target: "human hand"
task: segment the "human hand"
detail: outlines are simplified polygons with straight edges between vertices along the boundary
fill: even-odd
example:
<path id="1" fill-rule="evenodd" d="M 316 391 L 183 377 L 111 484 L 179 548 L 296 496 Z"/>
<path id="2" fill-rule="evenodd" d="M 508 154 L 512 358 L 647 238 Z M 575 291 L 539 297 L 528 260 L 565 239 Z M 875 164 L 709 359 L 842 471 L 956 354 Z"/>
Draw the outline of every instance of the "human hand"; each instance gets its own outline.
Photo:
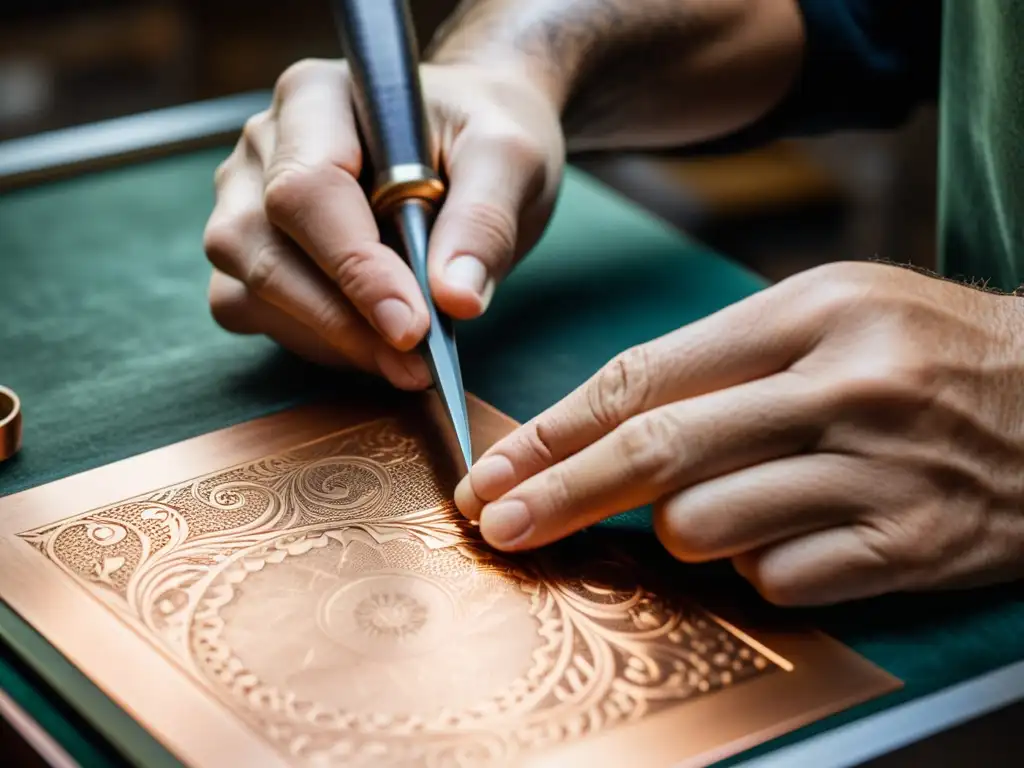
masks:
<path id="1" fill-rule="evenodd" d="M 543 545 L 620 512 L 653 502 L 655 535 L 677 559 L 693 562 L 725 558 L 771 602 L 789 605 L 825 604 L 890 592 L 979 585 L 1017 577 L 1024 571 L 1024 299 L 989 293 L 891 265 L 832 264 L 793 277 L 689 326 L 623 353 L 576 391 L 487 450 L 456 490 L 456 504 L 468 518 L 479 520 L 482 537 L 498 549 L 521 550 Z"/>
<path id="2" fill-rule="evenodd" d="M 412 351 L 425 335 L 429 324 L 426 304 L 413 273 L 400 256 L 383 244 L 365 193 L 358 183 L 364 165 L 351 104 L 348 70 L 344 62 L 305 61 L 291 67 L 279 78 L 270 110 L 250 118 L 233 152 L 215 173 L 216 203 L 205 230 L 204 247 L 213 268 L 209 296 L 212 313 L 220 326 L 237 333 L 266 334 L 298 354 L 326 365 L 351 366 L 386 377 L 395 386 L 415 390 L 431 382 L 424 361 Z M 496 286 L 540 236 L 550 215 L 561 176 L 564 152 L 557 110 L 547 96 L 524 76 L 477 65 L 423 65 L 421 74 L 433 144 L 449 189 L 432 231 L 428 257 L 430 289 L 439 310 L 457 319 L 470 319 L 483 314 Z"/>

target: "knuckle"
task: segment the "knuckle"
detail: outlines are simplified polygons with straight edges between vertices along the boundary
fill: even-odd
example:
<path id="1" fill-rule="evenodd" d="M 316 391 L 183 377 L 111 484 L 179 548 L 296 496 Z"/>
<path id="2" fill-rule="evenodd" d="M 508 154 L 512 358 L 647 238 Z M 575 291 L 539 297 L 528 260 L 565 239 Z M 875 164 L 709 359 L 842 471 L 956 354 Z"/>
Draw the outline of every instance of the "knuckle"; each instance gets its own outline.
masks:
<path id="1" fill-rule="evenodd" d="M 514 129 L 493 133 L 488 138 L 489 142 L 503 155 L 518 165 L 525 166 L 543 166 L 547 160 L 543 147 L 525 131 Z"/>
<path id="2" fill-rule="evenodd" d="M 269 242 L 259 247 L 255 253 L 245 273 L 243 283 L 254 293 L 259 296 L 266 296 L 273 293 L 276 287 L 282 264 L 282 260 L 276 247 Z"/>
<path id="3" fill-rule="evenodd" d="M 319 335 L 324 338 L 334 340 L 340 340 L 351 334 L 353 327 L 352 319 L 339 303 L 331 301 L 325 301 L 314 310 L 312 320 Z"/>
<path id="4" fill-rule="evenodd" d="M 242 131 L 242 139 L 251 146 L 257 146 L 260 142 L 269 122 L 269 113 L 266 111 L 262 111 L 248 118 L 244 124 Z"/>
<path id="5" fill-rule="evenodd" d="M 360 249 L 353 249 L 334 257 L 333 277 L 336 283 L 344 294 L 354 300 L 369 300 L 371 293 L 378 292 L 387 287 L 388 279 L 373 253 Z"/>
<path id="6" fill-rule="evenodd" d="M 871 525 L 863 525 L 857 528 L 861 545 L 877 562 L 906 567 L 913 565 L 925 565 L 923 554 L 928 548 L 923 540 L 914 541 L 912 527 L 900 522 L 889 520 L 874 520 Z M 929 534 L 925 531 L 925 537 Z"/>
<path id="7" fill-rule="evenodd" d="M 314 173 L 311 169 L 292 163 L 276 162 L 273 168 L 268 172 L 263 198 L 264 208 L 269 219 L 274 222 L 288 221 L 297 215 L 307 197 Z"/>
<path id="8" fill-rule="evenodd" d="M 646 410 L 650 398 L 652 362 L 648 347 L 641 345 L 622 352 L 605 365 L 592 380 L 587 392 L 587 400 L 594 419 L 607 430 Z"/>
<path id="9" fill-rule="evenodd" d="M 222 187 L 234 170 L 237 162 L 236 158 L 238 153 L 237 147 L 227 158 L 217 165 L 213 175 L 214 187 L 219 190 Z"/>
<path id="10" fill-rule="evenodd" d="M 931 508 L 923 506 L 903 511 L 900 515 L 876 516 L 856 528 L 862 545 L 877 563 L 887 566 L 898 566 L 901 572 L 910 573 L 930 569 L 935 565 L 951 561 L 960 555 L 966 541 L 975 540 L 966 526 L 937 524 Z"/>
<path id="11" fill-rule="evenodd" d="M 548 466 L 559 458 L 553 448 L 556 441 L 555 426 L 539 420 L 534 424 L 532 429 L 524 430 L 524 441 L 530 454 L 540 461 L 541 466 Z"/>
<path id="12" fill-rule="evenodd" d="M 819 265 L 792 276 L 789 280 L 805 289 L 812 286 L 828 289 L 841 290 L 863 286 L 872 274 L 873 266 L 867 263 L 854 261 L 837 261 Z"/>
<path id="13" fill-rule="evenodd" d="M 468 204 L 462 214 L 468 225 L 487 246 L 480 255 L 484 259 L 488 253 L 496 253 L 499 258 L 509 258 L 515 251 L 517 243 L 517 213 L 490 201 L 479 201 Z"/>
<path id="14" fill-rule="evenodd" d="M 639 416 L 630 418 L 617 430 L 618 436 L 616 443 L 618 457 L 632 473 L 638 476 L 657 478 L 670 472 L 676 462 L 677 451 L 675 431 L 671 422 L 663 413 L 649 413 Z"/>
<path id="15" fill-rule="evenodd" d="M 872 289 L 872 284 L 864 279 L 863 265 L 854 263 L 833 263 L 812 268 L 785 280 L 789 293 L 796 306 L 802 309 L 804 317 L 809 323 L 822 324 L 837 316 L 845 314 L 862 302 Z"/>
<path id="16" fill-rule="evenodd" d="M 847 408 L 867 409 L 900 407 L 906 409 L 905 415 L 909 416 L 929 407 L 936 396 L 936 379 L 912 358 L 878 353 L 854 356 L 840 369 L 838 386 L 831 386 L 832 396 L 839 401 L 840 410 Z"/>
<path id="17" fill-rule="evenodd" d="M 238 285 L 238 289 L 232 288 L 232 282 L 215 272 L 210 282 L 209 293 L 209 306 L 212 318 L 219 327 L 228 332 L 238 334 L 247 334 L 255 332 L 255 327 L 250 306 L 250 298 L 243 286 Z"/>
<path id="18" fill-rule="evenodd" d="M 312 58 L 306 58 L 293 63 L 284 70 L 275 83 L 274 94 L 276 99 L 286 99 L 295 93 L 295 91 L 330 69 L 332 65 L 329 61 Z"/>
<path id="19" fill-rule="evenodd" d="M 244 246 L 243 236 L 239 228 L 230 221 L 219 217 L 211 217 L 204 230 L 203 239 L 203 248 L 208 260 L 212 266 L 225 272 L 233 271 L 232 266 L 238 259 Z"/>
<path id="20" fill-rule="evenodd" d="M 303 162 L 291 154 L 279 152 L 266 172 L 264 181 L 263 204 L 268 219 L 275 223 L 296 221 L 301 216 L 303 211 L 331 189 L 346 184 L 358 186 L 358 182 L 350 171 L 329 159 L 324 159 L 313 164 Z"/>
<path id="21" fill-rule="evenodd" d="M 545 497 L 548 501 L 550 508 L 562 512 L 569 511 L 573 504 L 572 486 L 564 471 L 557 467 L 546 473 L 545 490 Z"/>
<path id="22" fill-rule="evenodd" d="M 229 155 L 215 168 L 213 176 L 214 188 L 219 197 L 224 191 L 224 187 L 233 181 L 238 172 L 242 171 L 250 161 L 244 137 L 239 137 Z"/>
<path id="23" fill-rule="evenodd" d="M 203 249 L 210 264 L 220 271 L 239 279 L 244 278 L 247 251 L 255 233 L 259 233 L 266 225 L 266 220 L 262 210 L 257 207 L 252 207 L 227 213 L 223 207 L 217 207 L 208 220 L 203 233 Z"/>
<path id="24" fill-rule="evenodd" d="M 239 334 L 246 333 L 251 329 L 247 318 L 244 305 L 239 301 L 220 296 L 211 296 L 209 304 L 212 317 L 219 327 L 231 333 Z"/>

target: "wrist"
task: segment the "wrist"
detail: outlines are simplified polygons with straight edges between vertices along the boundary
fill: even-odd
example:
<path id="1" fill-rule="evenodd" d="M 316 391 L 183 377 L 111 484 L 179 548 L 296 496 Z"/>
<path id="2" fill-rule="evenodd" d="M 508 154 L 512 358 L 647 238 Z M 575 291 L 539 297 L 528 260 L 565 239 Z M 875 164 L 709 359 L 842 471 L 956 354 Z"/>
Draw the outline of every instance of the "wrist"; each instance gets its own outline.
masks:
<path id="1" fill-rule="evenodd" d="M 514 0 L 464 0 L 457 9 L 441 26 L 428 46 L 424 59 L 429 64 L 476 67 L 495 72 L 498 76 L 525 80 L 548 99 L 556 113 L 562 114 L 572 91 L 576 67 L 570 57 L 562 55 L 560 61 L 548 47 L 533 40 L 533 24 L 518 9 Z"/>
<path id="2" fill-rule="evenodd" d="M 545 95 L 560 118 L 568 143 L 577 149 L 623 147 L 679 146 L 713 138 L 737 130 L 768 111 L 786 93 L 797 71 L 803 48 L 802 18 L 795 0 L 464 0 L 437 34 L 426 58 L 433 63 L 474 66 L 525 80 Z"/>

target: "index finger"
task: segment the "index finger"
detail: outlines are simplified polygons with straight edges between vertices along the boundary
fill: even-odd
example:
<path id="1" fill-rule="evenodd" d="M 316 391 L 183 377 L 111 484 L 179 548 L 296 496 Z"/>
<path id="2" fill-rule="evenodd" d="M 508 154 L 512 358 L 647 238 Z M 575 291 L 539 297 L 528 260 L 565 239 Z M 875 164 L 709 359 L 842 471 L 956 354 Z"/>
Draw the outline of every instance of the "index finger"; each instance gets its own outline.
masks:
<path id="1" fill-rule="evenodd" d="M 455 501 L 462 514 L 471 519 L 479 518 L 481 508 L 534 475 L 562 461 L 605 436 L 631 418 L 664 405 L 772 375 L 786 368 L 810 340 L 803 324 L 790 317 L 767 323 L 767 317 L 774 310 L 776 286 L 662 337 L 630 349 L 616 357 L 571 394 L 501 440 L 488 449 L 456 488 Z"/>
<path id="2" fill-rule="evenodd" d="M 812 442 L 825 404 L 794 384 L 795 375 L 783 373 L 663 407 L 634 418 L 571 457 L 530 478 L 481 510 L 480 532 L 491 545 L 508 551 L 543 546 L 609 517 L 654 502 L 668 494 L 697 483 L 796 452 Z"/>
<path id="3" fill-rule="evenodd" d="M 398 350 L 411 350 L 424 336 L 430 322 L 425 300 L 413 273 L 401 257 L 380 242 L 380 233 L 365 193 L 358 181 L 362 160 L 345 67 L 331 62 L 306 62 L 281 76 L 276 100 L 276 143 L 265 168 L 264 203 L 269 220 L 293 239 L 316 262 L 366 320 Z"/>

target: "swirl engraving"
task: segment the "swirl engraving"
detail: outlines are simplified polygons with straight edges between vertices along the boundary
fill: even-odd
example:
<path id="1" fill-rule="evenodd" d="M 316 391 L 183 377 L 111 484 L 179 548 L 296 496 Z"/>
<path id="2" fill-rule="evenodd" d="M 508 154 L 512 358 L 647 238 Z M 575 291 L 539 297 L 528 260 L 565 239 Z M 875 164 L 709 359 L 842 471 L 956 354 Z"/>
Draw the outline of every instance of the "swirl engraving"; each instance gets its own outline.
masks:
<path id="1" fill-rule="evenodd" d="M 452 507 L 420 437 L 385 419 L 341 432 L 265 459 L 221 471 L 21 534 L 39 552 L 177 661 L 180 666 L 296 766 L 498 766 L 514 763 L 524 755 L 629 723 L 778 669 L 773 660 L 695 604 L 651 588 L 641 567 L 621 552 L 591 546 L 581 553 L 555 549 L 523 558 L 508 558 L 488 549 Z"/>
<path id="2" fill-rule="evenodd" d="M 340 457 L 316 461 L 303 468 L 295 480 L 295 493 L 304 501 L 308 515 L 313 519 L 330 520 L 340 511 L 361 510 L 363 515 L 371 515 L 386 502 L 391 490 L 391 479 L 386 470 L 374 461 L 356 457 Z"/>

